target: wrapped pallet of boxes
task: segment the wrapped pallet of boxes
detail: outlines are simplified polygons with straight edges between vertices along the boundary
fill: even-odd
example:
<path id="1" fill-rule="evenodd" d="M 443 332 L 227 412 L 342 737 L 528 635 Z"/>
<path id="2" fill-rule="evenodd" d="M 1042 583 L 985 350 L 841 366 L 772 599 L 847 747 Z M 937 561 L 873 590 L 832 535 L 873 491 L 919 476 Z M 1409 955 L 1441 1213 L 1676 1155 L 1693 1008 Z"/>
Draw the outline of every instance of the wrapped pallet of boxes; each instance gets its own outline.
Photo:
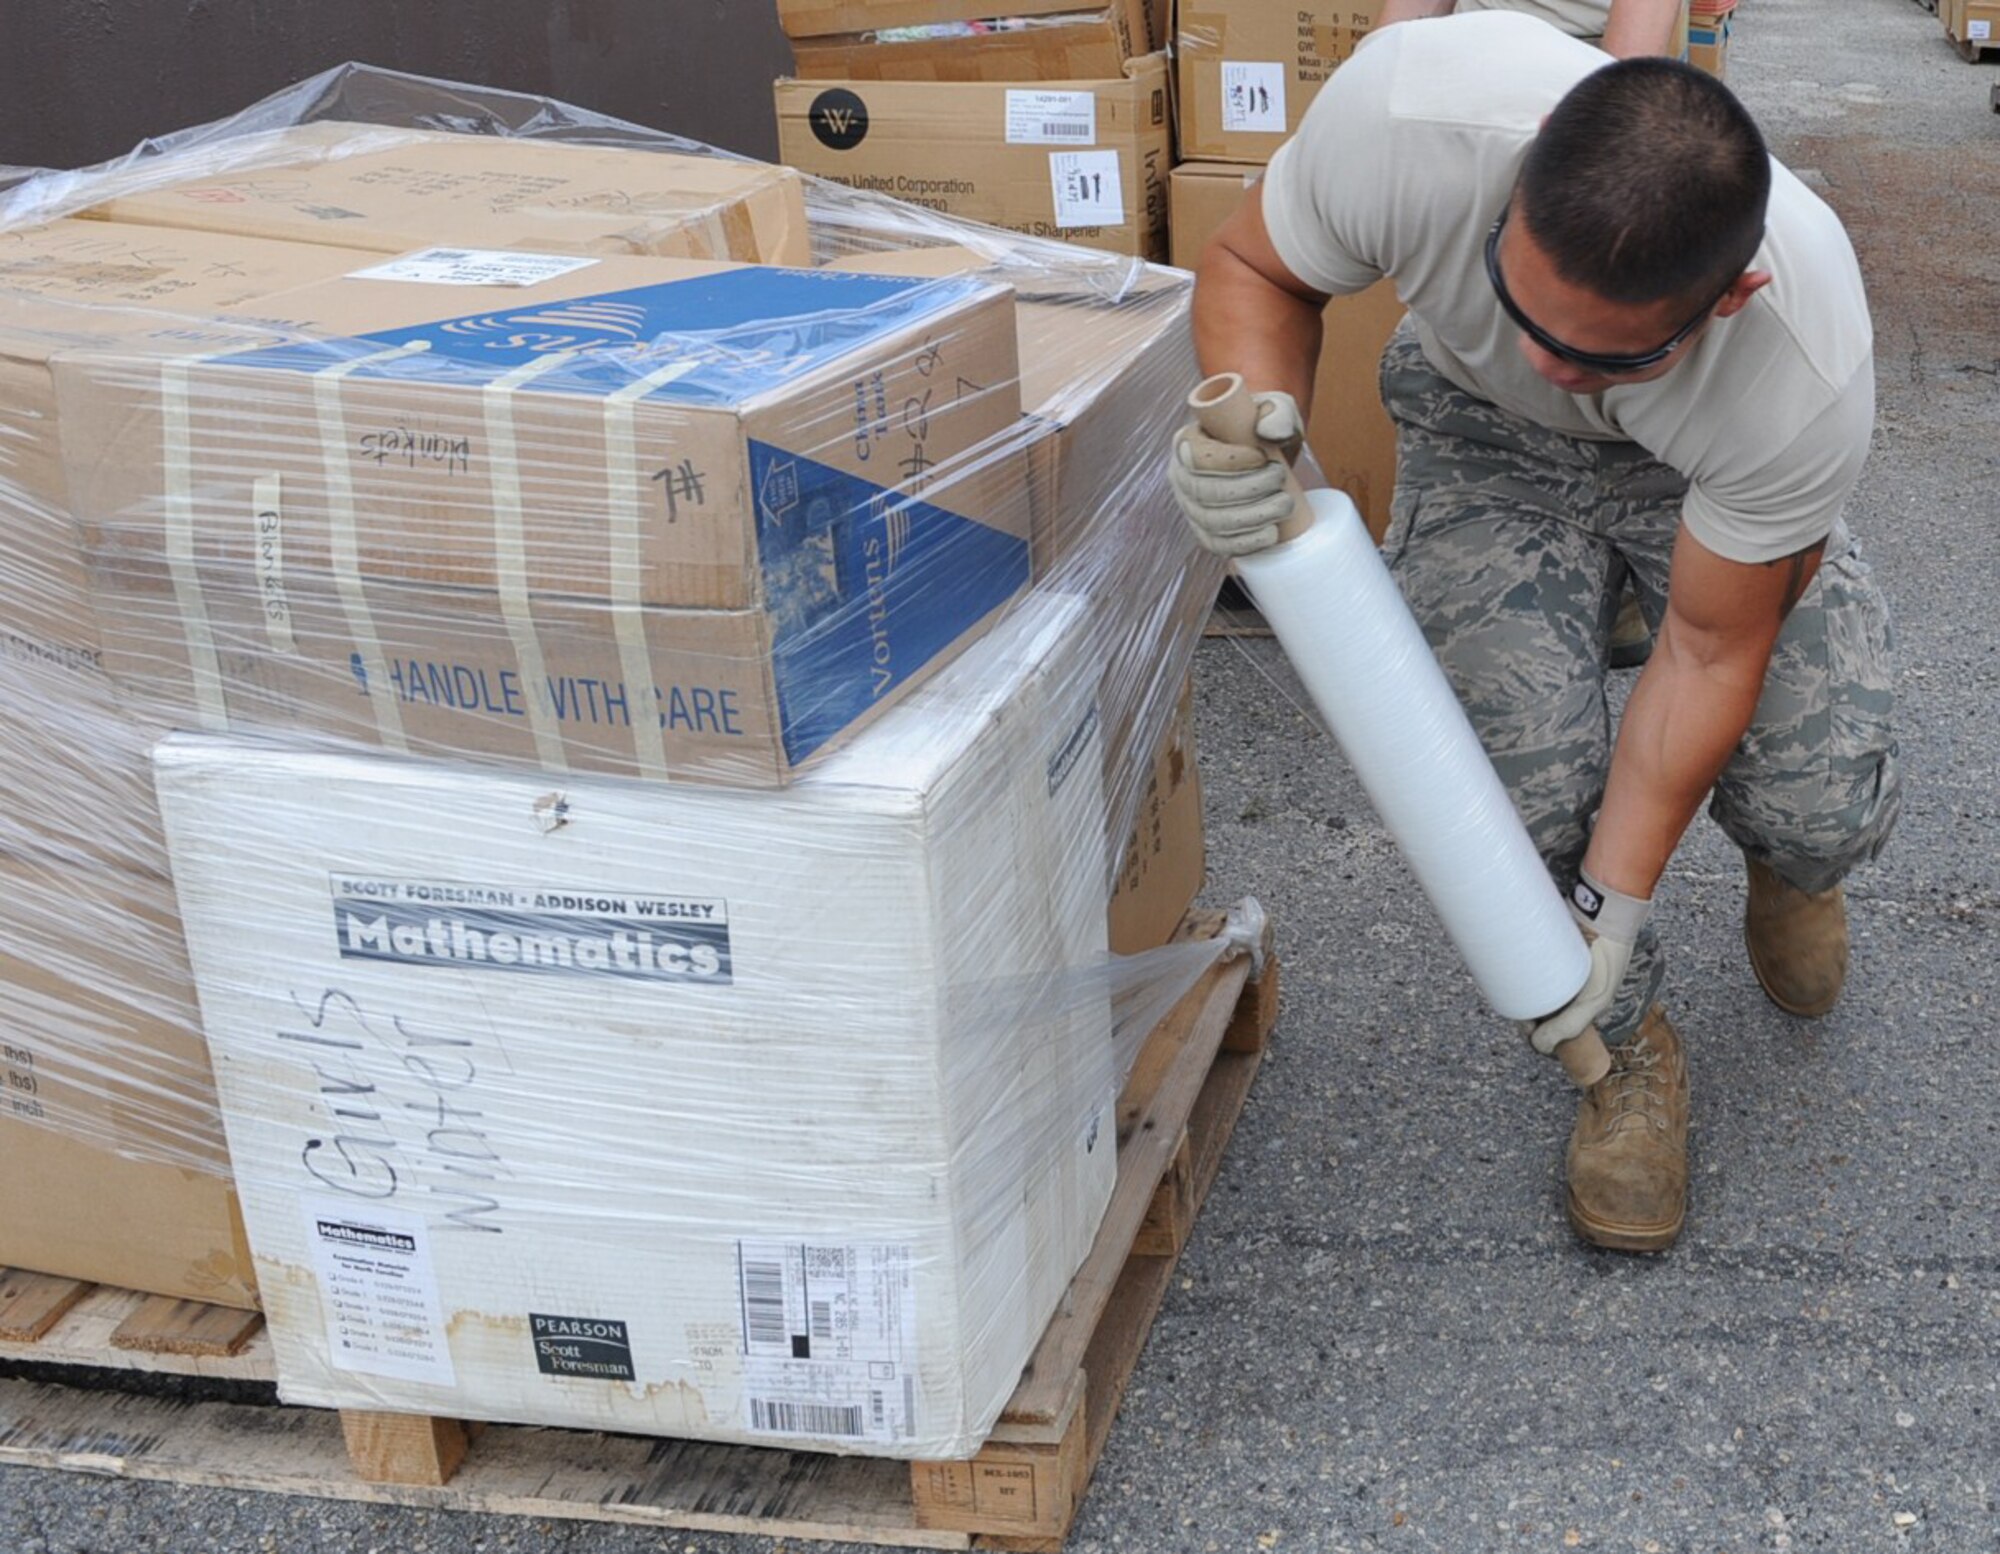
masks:
<path id="1" fill-rule="evenodd" d="M 119 222 L 324 244 L 390 254 L 436 245 L 503 251 L 627 254 L 788 264 L 810 261 L 801 182 L 793 171 L 763 164 L 669 151 L 441 133 L 322 121 L 255 134 L 202 158 L 180 179 L 149 165 L 115 180 L 132 185 L 80 213 Z"/>
<path id="2" fill-rule="evenodd" d="M 162 747 L 159 778 L 227 1121 L 288 1400 L 934 1458 L 969 1454 L 990 1428 L 1096 1229 L 1113 1180 L 1111 1040 L 1105 999 L 1073 996 L 1065 979 L 1103 954 L 1106 904 L 1102 822 L 1098 712 L 1081 664 L 1083 610 L 1055 596 L 1026 608 L 852 747 L 782 793 L 572 782 L 557 826 L 538 778 L 197 740 Z"/>
<path id="3" fill-rule="evenodd" d="M 1166 44 L 1166 7 L 1162 0 L 779 0 L 779 21 L 792 45 L 797 75 L 806 79 L 1011 82 L 1116 79 L 1128 62 Z"/>
<path id="4" fill-rule="evenodd" d="M 1181 156 L 1190 160 L 1264 163 L 1298 127 L 1320 86 L 1365 37 L 1379 9 L 1378 0 L 1277 5 L 1268 0 L 1180 0 L 1177 24 Z"/>
<path id="5" fill-rule="evenodd" d="M 308 249 L 286 284 L 188 305 L 161 330 L 74 326 L 6 363 L 39 393 L 21 430 L 67 550 L 35 565 L 88 594 L 81 653 L 150 760 L 165 852 L 149 871 L 78 853 L 6 875 L 9 1123 L 51 1140 L 1 1191 L 54 1197 L 72 1145 L 109 1150 L 189 1196 L 147 1196 L 107 1173 L 100 1191 L 131 1198 L 90 1232 L 185 1258 L 171 1280 L 132 1257 L 89 1276 L 267 1309 L 283 1398 L 367 1409 L 572 1425 L 915 1459 L 968 1456 L 988 1433 L 1098 1232 L 1117 1168 L 1116 1093 L 1151 1024 L 1227 947 L 1163 942 L 1201 879 L 1187 671 L 1221 568 L 1189 544 L 1161 464 L 1192 374 L 1187 277 L 1137 260 L 1020 238 L 813 181 L 804 191 L 819 270 L 542 248 Z M 38 219 L 253 168 L 267 139 L 363 100 L 403 123 L 433 123 L 459 99 L 442 89 L 362 70 L 100 175 L 31 181 L 0 209 Z M 835 267 L 922 243 L 980 253 L 977 264 Z M 25 569 L 7 603 L 9 631 L 60 612 Z M 580 111 L 523 99 L 498 121 L 565 134 Z M 72 225 L 198 246 L 216 235 L 102 220 Z M 0 1258 L 49 1259 L 18 1231 Z"/>
<path id="6" fill-rule="evenodd" d="M 1158 261 L 1168 257 L 1167 178 L 1172 162 L 1169 68 L 1164 53 L 1131 60 L 1114 79 L 1026 83 L 780 80 L 775 89 L 781 155 L 788 164 L 859 190 L 879 192 L 964 219 Z"/>
<path id="7" fill-rule="evenodd" d="M 182 722 L 324 733 L 417 753 L 516 758 L 548 769 L 773 784 L 940 666 L 1029 581 L 1031 517 L 1011 299 L 1000 287 L 638 258 L 486 257 L 430 249 L 266 301 L 302 332 L 168 363 L 144 354 L 76 353 L 57 367 L 73 494 L 89 520 L 108 671 L 128 697 Z"/>

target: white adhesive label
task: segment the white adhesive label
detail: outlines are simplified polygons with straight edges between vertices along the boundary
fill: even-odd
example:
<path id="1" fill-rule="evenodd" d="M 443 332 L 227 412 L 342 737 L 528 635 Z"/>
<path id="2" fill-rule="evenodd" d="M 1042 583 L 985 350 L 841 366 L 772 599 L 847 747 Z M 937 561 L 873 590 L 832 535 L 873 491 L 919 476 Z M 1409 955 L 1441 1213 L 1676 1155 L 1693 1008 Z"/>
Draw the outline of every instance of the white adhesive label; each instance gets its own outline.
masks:
<path id="1" fill-rule="evenodd" d="M 1094 146 L 1097 138 L 1096 99 L 1092 92 L 1033 90 L 1009 90 L 1006 94 L 1006 117 L 1005 136 L 1007 144 Z"/>
<path id="2" fill-rule="evenodd" d="M 886 1442 L 913 1438 L 916 1432 L 917 1350 L 912 1255 L 907 1246 L 743 1241 L 738 1243 L 739 1307 L 743 1344 L 743 1408 L 746 1427 L 759 1434 Z"/>
<path id="3" fill-rule="evenodd" d="M 1248 131 L 1284 134 L 1287 128 L 1286 93 L 1286 68 L 1281 62 L 1222 62 L 1223 95 L 1222 118 L 1224 132 Z"/>
<path id="4" fill-rule="evenodd" d="M 289 656 L 297 652 L 284 573 L 282 490 L 281 477 L 274 473 L 255 480 L 253 488 L 253 522 L 258 600 L 273 654 Z"/>
<path id="5" fill-rule="evenodd" d="M 1991 39 L 1991 20 L 1967 20 L 1968 41 L 1983 42 Z"/>
<path id="6" fill-rule="evenodd" d="M 338 1370 L 447 1387 L 456 1383 L 425 1222 L 418 1216 L 355 1200 L 309 1199 L 302 1205 L 315 1273 L 318 1278 L 331 1365 Z"/>
<path id="7" fill-rule="evenodd" d="M 432 248 L 351 273 L 349 278 L 460 286 L 526 287 L 557 279 L 599 263 L 596 259 L 547 254 L 465 249 Z"/>
<path id="8" fill-rule="evenodd" d="M 1124 225 L 1125 208 L 1118 154 L 1113 150 L 1050 153 L 1050 166 L 1057 226 L 1064 229 Z"/>

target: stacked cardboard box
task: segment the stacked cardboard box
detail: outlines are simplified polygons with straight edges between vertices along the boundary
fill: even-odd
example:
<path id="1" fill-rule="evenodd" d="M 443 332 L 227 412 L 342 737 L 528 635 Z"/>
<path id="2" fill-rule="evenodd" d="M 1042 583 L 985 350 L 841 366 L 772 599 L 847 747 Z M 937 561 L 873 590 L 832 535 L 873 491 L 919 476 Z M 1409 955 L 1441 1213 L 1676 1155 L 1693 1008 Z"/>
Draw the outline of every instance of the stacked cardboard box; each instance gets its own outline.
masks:
<path id="1" fill-rule="evenodd" d="M 1010 298 L 998 288 L 639 258 L 512 260 L 515 284 L 481 266 L 452 284 L 461 256 L 433 250 L 265 300 L 266 310 L 302 326 L 298 339 L 247 339 L 165 373 L 146 354 L 77 353 L 57 369 L 74 496 L 92 528 L 108 671 L 128 694 L 199 726 L 309 729 L 425 755 L 523 758 L 550 768 L 750 785 L 775 783 L 937 668 L 1029 581 L 1031 517 Z"/>
<path id="2" fill-rule="evenodd" d="M 1163 262 L 1168 248 L 1167 177 L 1173 160 L 1170 76 L 1163 16 L 1132 0 L 1097 11 L 1071 0 L 1023 0 L 1004 21 L 989 20 L 993 0 L 958 0 L 917 6 L 909 0 L 783 0 L 779 13 L 793 44 L 799 77 L 775 86 L 781 156 L 795 167 L 863 191 L 885 193 L 953 216 Z"/>
<path id="3" fill-rule="evenodd" d="M 1720 79 L 1726 76 L 1727 57 L 1735 23 L 1736 0 L 1692 0 L 1687 16 L 1687 58 L 1689 62 Z M 1942 0 L 1941 13 L 1955 1 Z M 1993 11 L 2000 16 L 2000 4 Z"/>
<path id="4" fill-rule="evenodd" d="M 1268 0 L 1180 0 L 1177 25 L 1181 155 L 1191 160 L 1263 164 L 1298 127 L 1319 88 L 1347 58 L 1374 22 L 1379 0 L 1349 0 L 1344 5 L 1318 0 L 1280 6 Z"/>
<path id="5" fill-rule="evenodd" d="M 161 789 L 231 1144 L 287 1400 L 927 1458 L 971 1455 L 991 1427 L 1096 1231 L 1116 1174 L 1109 1002 L 1091 985 L 1106 935 L 1100 718 L 1081 601 L 1039 595 L 863 737 L 783 792 L 571 781 L 557 826 L 535 775 L 191 739 L 161 747 Z"/>
<path id="6" fill-rule="evenodd" d="M 1967 59 L 1975 60 L 1987 51 L 2000 47 L 2000 0 L 1938 0 L 1936 8 L 1947 35 Z"/>
<path id="7" fill-rule="evenodd" d="M 1083 80 L 1118 76 L 1125 62 L 1164 44 L 1166 12 L 1165 0 L 778 0 L 779 22 L 792 44 L 797 74 L 806 79 L 985 81 Z"/>
<path id="8" fill-rule="evenodd" d="M 84 214 L 121 223 L 235 234 L 393 254 L 440 244 L 461 248 L 574 254 L 647 255 L 791 265 L 809 263 L 810 252 L 801 180 L 787 169 L 720 158 L 659 151 L 440 133 L 322 120 L 235 141 L 190 176 L 111 194 Z"/>

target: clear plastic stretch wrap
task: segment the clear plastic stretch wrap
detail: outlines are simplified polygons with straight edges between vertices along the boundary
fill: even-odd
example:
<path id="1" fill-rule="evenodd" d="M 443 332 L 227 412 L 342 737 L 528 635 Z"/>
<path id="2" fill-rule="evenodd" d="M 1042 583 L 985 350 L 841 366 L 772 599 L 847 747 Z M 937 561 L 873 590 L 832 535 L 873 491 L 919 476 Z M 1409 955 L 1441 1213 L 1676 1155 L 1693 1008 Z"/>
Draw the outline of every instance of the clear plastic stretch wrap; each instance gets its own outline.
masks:
<path id="1" fill-rule="evenodd" d="M 1224 947 L 1167 943 L 1200 880 L 1202 842 L 1184 680 L 1220 570 L 1187 544 L 1159 472 L 1194 371 L 1184 274 L 955 222 L 553 103 L 349 68 L 99 169 L 31 176 L 0 193 L 0 1070 L 0 1262 L 267 1311 L 288 1399 L 917 1457 L 966 1455 L 980 1444 L 1093 1237 L 1115 1176 L 1115 1097 L 1139 1040 Z"/>

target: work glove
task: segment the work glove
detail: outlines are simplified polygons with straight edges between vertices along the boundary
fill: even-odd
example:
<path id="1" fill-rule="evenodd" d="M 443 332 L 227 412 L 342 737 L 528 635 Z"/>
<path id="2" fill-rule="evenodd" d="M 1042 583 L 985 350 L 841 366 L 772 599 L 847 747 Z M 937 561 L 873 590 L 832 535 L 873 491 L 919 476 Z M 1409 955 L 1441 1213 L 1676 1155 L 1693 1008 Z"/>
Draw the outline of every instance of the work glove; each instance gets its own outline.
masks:
<path id="1" fill-rule="evenodd" d="M 1611 890 L 1581 871 L 1570 898 L 1570 910 L 1586 938 L 1590 953 L 1590 970 L 1584 986 L 1567 1005 L 1543 1019 L 1527 1024 L 1527 1035 L 1532 1046 L 1543 1055 L 1554 1055 L 1559 1046 L 1586 1031 L 1611 1004 L 1626 974 L 1638 936 L 1650 913 L 1652 903 Z"/>
<path id="2" fill-rule="evenodd" d="M 1249 554 L 1277 544 L 1277 525 L 1290 515 L 1293 502 L 1286 489 L 1289 462 L 1303 445 L 1304 425 L 1297 405 L 1291 394 L 1275 391 L 1256 395 L 1259 414 L 1255 430 L 1263 447 L 1250 448 L 1211 439 L 1191 424 L 1178 432 L 1169 458 L 1169 483 L 1198 544 L 1227 558 Z M 1273 457 L 1264 447 L 1277 448 L 1283 457 Z"/>

